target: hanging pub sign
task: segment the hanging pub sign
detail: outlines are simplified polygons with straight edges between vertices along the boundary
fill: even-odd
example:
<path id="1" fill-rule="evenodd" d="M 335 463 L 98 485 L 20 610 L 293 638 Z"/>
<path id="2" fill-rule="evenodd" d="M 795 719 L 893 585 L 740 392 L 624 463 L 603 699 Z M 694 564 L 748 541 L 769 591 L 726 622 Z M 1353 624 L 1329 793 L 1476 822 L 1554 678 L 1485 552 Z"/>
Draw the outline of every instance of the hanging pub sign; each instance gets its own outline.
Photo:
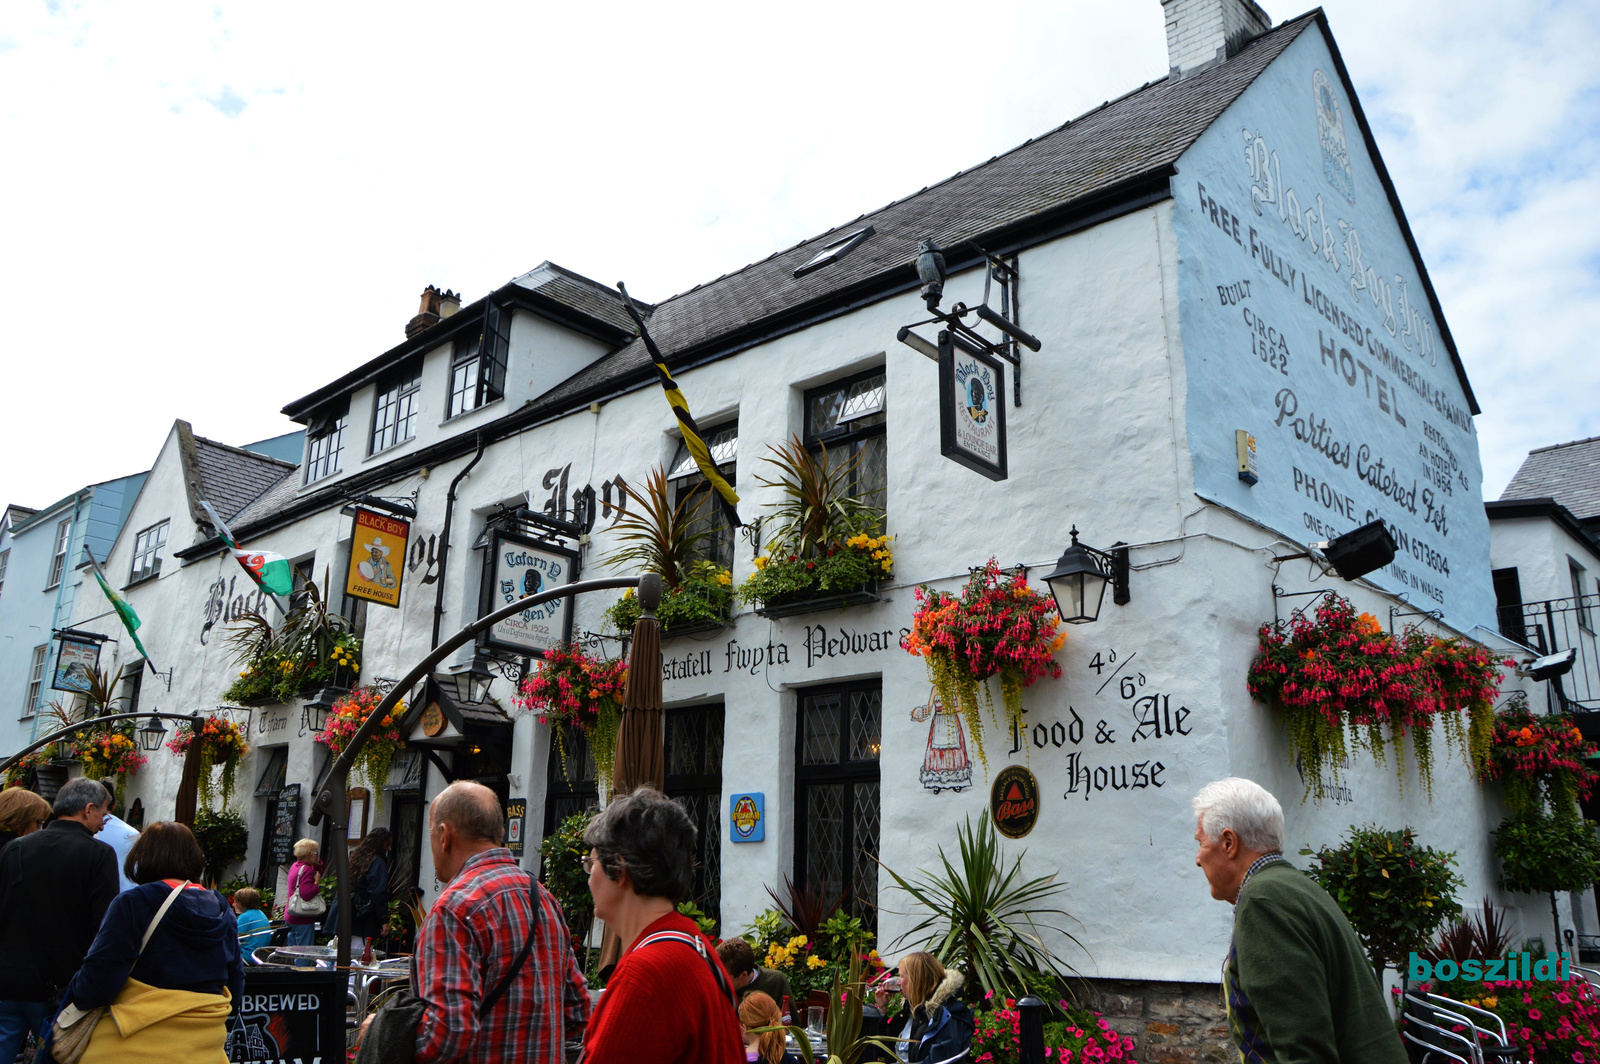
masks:
<path id="1" fill-rule="evenodd" d="M 1003 362 L 955 344 L 942 333 L 939 353 L 941 454 L 993 480 L 1004 480 L 1008 478 L 1005 415 L 1006 409 Z"/>
<path id="2" fill-rule="evenodd" d="M 59 644 L 51 684 L 52 689 L 88 694 L 92 678 L 98 666 L 100 643 L 92 640 L 71 638 L 65 635 L 57 636 Z"/>
<path id="3" fill-rule="evenodd" d="M 382 605 L 397 608 L 399 604 L 410 526 L 409 521 L 358 508 L 356 512 L 345 591 L 347 595 Z"/>
<path id="4" fill-rule="evenodd" d="M 480 617 L 526 596 L 534 595 L 571 582 L 576 578 L 579 556 L 575 551 L 505 531 L 492 533 L 491 552 L 485 563 L 485 579 Z M 483 639 L 485 646 L 518 654 L 541 657 L 548 648 L 571 639 L 572 622 L 571 597 L 562 597 L 528 608 L 490 627 Z"/>

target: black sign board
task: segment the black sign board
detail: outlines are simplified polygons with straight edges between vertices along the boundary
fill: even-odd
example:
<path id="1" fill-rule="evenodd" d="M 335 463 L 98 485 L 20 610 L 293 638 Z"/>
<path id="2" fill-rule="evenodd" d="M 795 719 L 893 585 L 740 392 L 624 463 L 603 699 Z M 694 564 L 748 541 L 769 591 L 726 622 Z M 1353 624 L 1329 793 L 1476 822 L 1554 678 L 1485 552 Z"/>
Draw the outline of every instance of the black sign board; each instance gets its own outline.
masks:
<path id="1" fill-rule="evenodd" d="M 345 1060 L 345 1029 L 347 974 L 340 971 L 246 966 L 245 989 L 237 1012 L 228 1019 L 225 1048 L 228 1060 L 234 1064 L 278 1064 L 283 1061 L 311 1064 L 315 1061 L 332 1062 Z"/>
<path id="2" fill-rule="evenodd" d="M 1004 366 L 1001 361 L 956 343 L 943 331 L 940 336 L 939 359 L 941 454 L 993 480 L 1004 480 L 1008 478 Z"/>
<path id="3" fill-rule="evenodd" d="M 525 799 L 514 799 L 507 802 L 505 808 L 506 819 L 505 832 L 505 844 L 514 857 L 522 857 L 525 848 L 526 814 L 527 803 Z"/>
<path id="4" fill-rule="evenodd" d="M 271 860 L 274 865 L 292 864 L 300 801 L 300 785 L 296 783 L 283 788 L 279 796 L 271 846 Z"/>
<path id="5" fill-rule="evenodd" d="M 1035 825 L 1039 814 L 1039 790 L 1037 780 L 1029 770 L 1021 766 L 1011 765 L 1003 769 L 997 774 L 991 788 L 991 812 L 997 831 L 1010 838 L 1020 838 L 1029 834 Z"/>

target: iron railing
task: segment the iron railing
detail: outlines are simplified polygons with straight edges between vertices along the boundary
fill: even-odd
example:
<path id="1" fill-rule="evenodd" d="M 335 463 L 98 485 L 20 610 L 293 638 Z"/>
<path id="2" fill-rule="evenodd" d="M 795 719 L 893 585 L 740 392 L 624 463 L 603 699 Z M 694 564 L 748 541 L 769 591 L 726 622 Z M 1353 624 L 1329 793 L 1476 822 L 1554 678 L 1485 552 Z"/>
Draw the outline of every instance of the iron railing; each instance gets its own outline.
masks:
<path id="1" fill-rule="evenodd" d="M 1498 610 L 1500 631 L 1506 637 L 1536 649 L 1543 655 L 1575 648 L 1577 657 L 1567 675 L 1546 684 L 1549 712 L 1600 712 L 1600 645 L 1596 633 L 1600 623 L 1600 594 L 1502 605 Z"/>

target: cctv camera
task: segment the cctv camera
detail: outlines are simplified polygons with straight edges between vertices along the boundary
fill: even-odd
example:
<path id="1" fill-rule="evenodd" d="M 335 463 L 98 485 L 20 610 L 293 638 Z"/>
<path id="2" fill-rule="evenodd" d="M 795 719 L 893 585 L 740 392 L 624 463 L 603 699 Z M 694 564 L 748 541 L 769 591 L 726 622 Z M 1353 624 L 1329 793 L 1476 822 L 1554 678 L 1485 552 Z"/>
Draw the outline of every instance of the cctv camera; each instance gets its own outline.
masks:
<path id="1" fill-rule="evenodd" d="M 1523 674 L 1537 681 L 1550 680 L 1566 674 L 1573 666 L 1576 655 L 1576 648 L 1570 648 L 1563 651 L 1539 657 L 1534 660 L 1522 670 Z"/>

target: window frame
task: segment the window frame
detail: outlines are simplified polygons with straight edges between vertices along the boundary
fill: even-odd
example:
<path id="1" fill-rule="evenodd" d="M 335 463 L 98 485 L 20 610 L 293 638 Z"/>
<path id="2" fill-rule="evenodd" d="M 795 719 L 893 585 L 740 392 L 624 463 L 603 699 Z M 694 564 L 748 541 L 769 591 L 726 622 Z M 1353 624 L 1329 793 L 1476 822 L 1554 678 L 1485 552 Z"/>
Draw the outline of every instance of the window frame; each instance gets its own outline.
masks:
<path id="1" fill-rule="evenodd" d="M 675 510 L 698 494 L 700 500 L 690 503 L 693 523 L 706 522 L 711 524 L 711 535 L 702 552 L 697 552 L 695 560 L 710 560 L 721 568 L 731 570 L 734 556 L 735 531 L 718 499 L 714 488 L 695 465 L 691 471 L 669 479 L 670 501 Z M 732 429 L 732 458 L 715 466 L 729 485 L 737 486 L 739 426 L 737 416 L 702 431 L 702 436 L 715 459 L 719 436 Z M 687 444 L 680 434 L 673 458 L 667 468 L 669 475 L 681 468 L 685 461 L 693 461 L 687 450 Z"/>
<path id="2" fill-rule="evenodd" d="M 165 519 L 155 524 L 147 527 L 136 534 L 128 581 L 130 585 L 160 576 L 163 549 L 165 545 L 170 524 L 170 519 Z M 147 541 L 147 537 L 156 532 L 160 532 L 159 541 L 152 545 Z M 139 563 L 141 556 L 145 556 L 147 564 L 141 567 Z M 148 563 L 153 559 L 153 565 Z"/>
<path id="3" fill-rule="evenodd" d="M 348 405 L 336 415 L 329 413 L 322 418 L 315 432 L 308 430 L 306 440 L 306 457 L 303 484 L 308 485 L 319 482 L 339 473 L 342 469 L 342 458 L 345 448 L 344 436 L 348 429 Z"/>
<path id="4" fill-rule="evenodd" d="M 446 421 L 468 414 L 504 397 L 508 360 L 510 312 L 491 303 L 486 307 L 484 326 L 476 336 L 465 336 L 455 339 L 452 350 L 447 394 Z M 461 379 L 461 375 L 468 373 L 471 379 Z M 471 402 L 466 400 L 470 390 Z"/>
<path id="5" fill-rule="evenodd" d="M 722 766 L 726 751 L 726 712 L 722 701 L 666 708 L 663 713 L 663 795 L 678 801 L 696 824 L 698 853 L 696 857 L 692 899 L 707 914 L 720 919 L 721 890 L 722 794 Z M 673 773 L 673 739 L 684 728 L 690 728 L 701 771 L 690 773 Z M 716 734 L 714 754 L 710 746 L 713 727 Z"/>
<path id="6" fill-rule="evenodd" d="M 863 869 L 872 873 L 875 894 L 882 894 L 877 885 L 876 866 L 867 853 L 855 830 L 857 784 L 874 784 L 877 788 L 877 845 L 881 848 L 883 782 L 881 764 L 883 717 L 883 686 L 881 676 L 855 680 L 822 684 L 798 689 L 795 705 L 794 796 L 795 822 L 793 875 L 795 884 L 808 888 L 807 874 L 809 810 L 807 790 L 813 786 L 844 785 L 844 805 L 842 813 L 846 834 L 842 840 L 848 891 L 848 911 L 876 930 L 876 896 L 864 902 L 857 894 L 857 881 Z M 840 695 L 839 733 L 840 759 L 834 763 L 806 764 L 806 724 L 808 699 L 835 694 Z M 874 692 L 878 695 L 878 747 L 874 759 L 863 761 L 848 758 L 851 695 Z"/>
<path id="7" fill-rule="evenodd" d="M 30 662 L 28 678 L 25 690 L 25 703 L 20 719 L 28 719 L 36 716 L 43 689 L 43 683 L 49 652 L 49 643 L 35 646 Z"/>
<path id="8" fill-rule="evenodd" d="M 371 429 L 369 433 L 369 455 L 374 455 L 398 446 L 415 438 L 415 425 L 420 409 L 420 397 L 423 368 L 421 360 L 414 360 L 380 378 L 375 388 Z"/>
<path id="9" fill-rule="evenodd" d="M 1581 630 L 1591 635 L 1596 634 L 1591 609 L 1585 604 L 1583 588 L 1587 569 L 1569 555 L 1569 576 L 1572 587 L 1573 603 L 1578 625 Z"/>
<path id="10" fill-rule="evenodd" d="M 61 519 L 58 524 L 55 551 L 53 555 L 49 577 L 44 589 L 48 591 L 59 586 L 64 576 L 66 565 L 66 556 L 70 548 L 72 518 Z"/>
<path id="11" fill-rule="evenodd" d="M 888 508 L 887 431 L 888 416 L 886 365 L 858 372 L 806 389 L 802 397 L 802 442 L 809 452 L 817 455 L 824 447 L 831 456 L 846 448 L 853 454 L 875 436 L 884 438 L 884 465 L 882 476 L 881 498 L 875 503 L 868 500 L 869 504 L 883 511 L 879 518 L 880 525 L 886 521 Z M 820 432 L 813 430 L 813 400 L 828 392 L 843 391 L 847 400 L 851 385 L 880 376 L 884 378 L 884 401 L 879 411 L 855 419 L 844 425 L 836 423 L 834 428 Z M 860 465 L 852 476 L 852 490 L 860 490 Z M 857 423 L 865 418 L 875 419 L 864 425 Z"/>
<path id="12" fill-rule="evenodd" d="M 3 595 L 3 589 L 9 563 L 10 547 L 0 552 L 0 595 Z"/>

